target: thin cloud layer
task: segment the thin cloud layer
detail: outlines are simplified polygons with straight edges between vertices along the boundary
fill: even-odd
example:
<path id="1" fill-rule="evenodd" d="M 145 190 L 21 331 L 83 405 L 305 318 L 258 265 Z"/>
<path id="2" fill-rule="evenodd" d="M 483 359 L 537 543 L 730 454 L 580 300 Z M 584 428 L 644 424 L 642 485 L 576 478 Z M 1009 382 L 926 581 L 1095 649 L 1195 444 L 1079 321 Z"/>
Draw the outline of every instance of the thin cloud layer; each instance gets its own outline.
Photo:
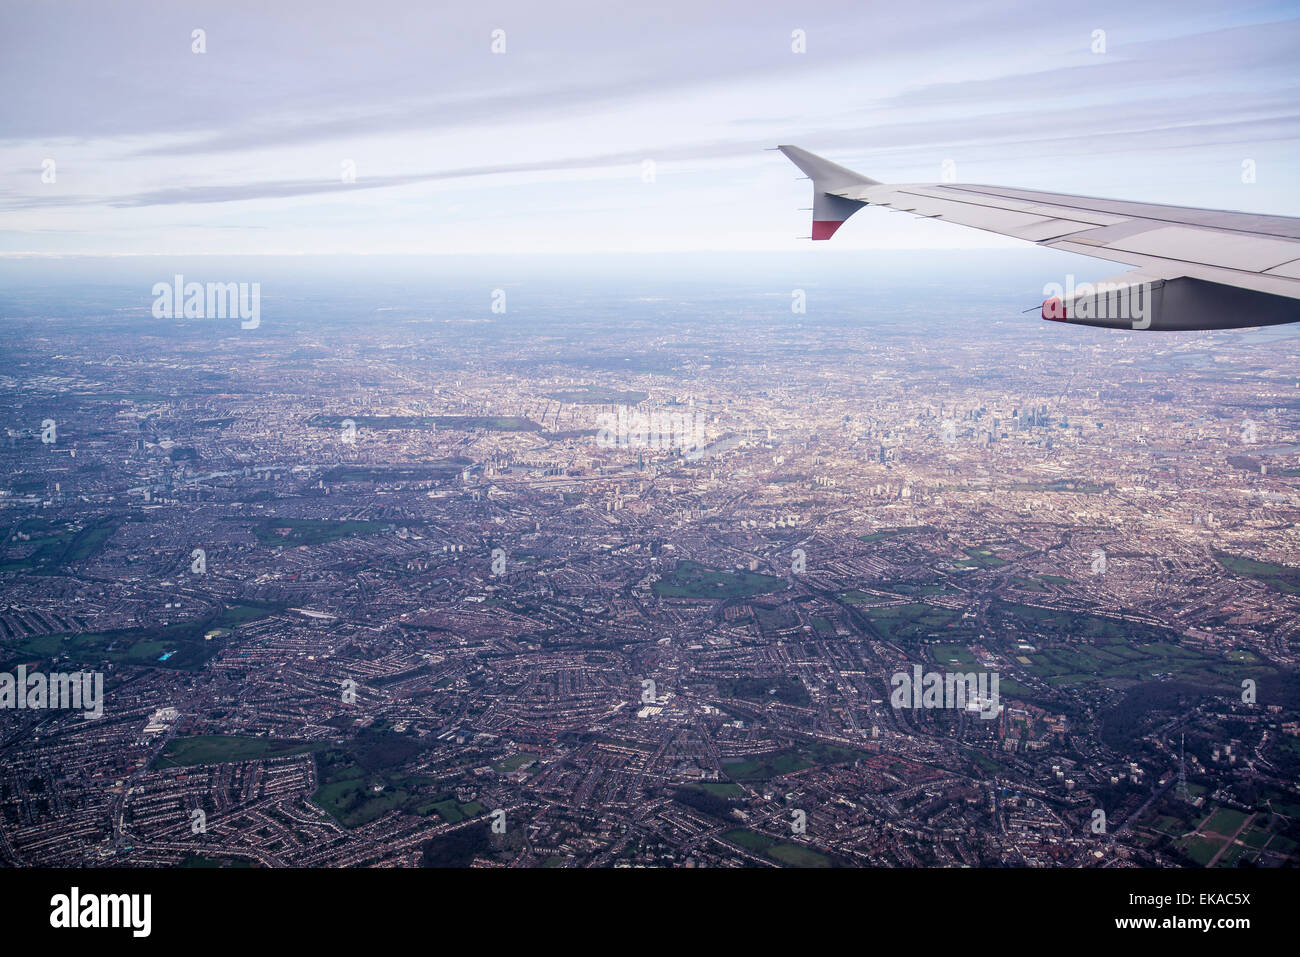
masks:
<path id="1" fill-rule="evenodd" d="M 187 5 L 61 2 L 6 7 L 0 14 L 0 77 L 15 91 L 0 112 L 0 252 L 90 253 L 209 252 L 559 251 L 790 248 L 805 231 L 806 186 L 769 146 L 793 141 L 889 181 L 933 181 L 946 161 L 961 179 L 1205 206 L 1300 214 L 1295 64 L 1300 50 L 1300 20 L 1286 3 L 1233 11 L 1211 3 L 1143 6 L 1115 2 L 1046 16 L 1036 3 L 914 4 L 665 3 L 622 10 L 586 4 L 498 4 L 489 9 L 398 4 Z M 938 234 L 885 217 L 859 217 L 836 238 L 839 245 L 927 245 Z M 1238 171 L 1248 159 L 1260 173 L 1245 185 Z"/>

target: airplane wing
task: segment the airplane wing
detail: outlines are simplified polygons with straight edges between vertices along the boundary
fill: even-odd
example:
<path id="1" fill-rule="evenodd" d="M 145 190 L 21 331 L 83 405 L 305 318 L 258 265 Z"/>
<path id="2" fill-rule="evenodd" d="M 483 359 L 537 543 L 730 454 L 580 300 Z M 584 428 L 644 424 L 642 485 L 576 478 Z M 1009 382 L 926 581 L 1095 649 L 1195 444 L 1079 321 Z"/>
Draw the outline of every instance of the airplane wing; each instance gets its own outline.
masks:
<path id="1" fill-rule="evenodd" d="M 1103 327 L 1163 330 L 1197 330 L 1249 327 L 1300 321 L 1300 218 L 1120 201 L 1015 188 L 947 183 L 902 185 L 882 184 L 799 148 L 787 145 L 777 147 L 814 182 L 813 240 L 827 240 L 858 208 L 874 205 L 978 228 L 1054 248 L 1137 267 L 1104 282 L 1065 289 L 1043 303 L 1042 318 Z"/>

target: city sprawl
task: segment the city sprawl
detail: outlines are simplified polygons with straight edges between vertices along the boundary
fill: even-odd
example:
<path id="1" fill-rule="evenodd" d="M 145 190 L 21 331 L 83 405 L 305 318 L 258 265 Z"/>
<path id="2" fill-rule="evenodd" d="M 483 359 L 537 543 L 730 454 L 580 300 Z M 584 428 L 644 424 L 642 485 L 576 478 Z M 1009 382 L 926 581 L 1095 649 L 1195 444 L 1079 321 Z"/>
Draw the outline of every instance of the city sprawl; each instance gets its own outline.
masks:
<path id="1" fill-rule="evenodd" d="M 814 290 L 628 292 L 489 282 L 445 306 L 397 292 L 353 299 L 282 295 L 261 281 L 259 322 L 184 313 L 178 277 L 175 309 L 158 310 L 145 282 L 123 308 L 76 289 L 58 309 L 39 297 L 14 299 L 5 322 L 0 520 L 0 860 L 9 865 L 112 866 L 1293 866 L 1300 833 L 1300 531 L 1300 338 L 1285 330 L 1149 335 L 1059 327 L 972 299 L 901 307 L 863 321 L 849 299 Z"/>

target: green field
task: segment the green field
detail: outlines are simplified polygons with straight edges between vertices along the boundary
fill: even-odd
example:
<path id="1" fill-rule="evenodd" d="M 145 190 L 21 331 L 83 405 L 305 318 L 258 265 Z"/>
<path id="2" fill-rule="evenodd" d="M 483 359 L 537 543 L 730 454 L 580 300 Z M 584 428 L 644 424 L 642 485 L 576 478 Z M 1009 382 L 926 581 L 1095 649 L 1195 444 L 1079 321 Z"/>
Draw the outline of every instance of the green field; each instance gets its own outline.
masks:
<path id="1" fill-rule="evenodd" d="M 734 781 L 760 781 L 807 769 L 815 766 L 846 763 L 868 757 L 864 753 L 841 747 L 821 744 L 814 744 L 779 750 L 722 762 L 722 772 Z"/>
<path id="2" fill-rule="evenodd" d="M 522 752 L 497 762 L 493 767 L 500 772 L 511 772 L 516 770 L 525 765 L 538 759 L 538 754 L 526 752 Z"/>
<path id="3" fill-rule="evenodd" d="M 722 771 L 735 781 L 764 780 L 812 767 L 814 763 L 793 752 L 773 752 L 766 755 L 722 762 Z"/>
<path id="4" fill-rule="evenodd" d="M 1300 594 L 1300 567 L 1286 566 L 1259 561 L 1216 551 L 1215 557 L 1225 569 L 1235 574 L 1256 579 L 1275 590 L 1287 594 Z"/>
<path id="5" fill-rule="evenodd" d="M 744 849 L 761 853 L 774 843 L 773 839 L 765 835 L 745 829 L 734 829 L 723 834 L 722 838 Z"/>
<path id="6" fill-rule="evenodd" d="M 52 522 L 38 518 L 30 518 L 19 523 L 10 530 L 4 541 L 5 554 L 12 555 L 17 551 L 27 552 L 23 556 L 0 559 L 0 571 L 36 572 L 44 574 L 55 573 L 59 567 L 83 561 L 95 554 L 117 529 L 117 524 L 106 519 L 83 525 L 70 522 Z M 18 532 L 28 536 L 30 540 L 22 541 L 17 538 Z"/>
<path id="7" fill-rule="evenodd" d="M 827 856 L 804 845 L 778 841 L 764 834 L 741 828 L 722 834 L 723 839 L 747 850 L 764 856 L 778 863 L 793 867 L 807 867 L 824 868 L 832 866 L 832 861 Z"/>
<path id="8" fill-rule="evenodd" d="M 481 815 L 484 810 L 483 806 L 477 801 L 466 803 L 459 802 L 452 798 L 425 805 L 432 808 L 447 824 L 457 824 L 467 819 Z M 424 813 L 424 807 L 416 808 L 416 813 Z"/>
<path id="9" fill-rule="evenodd" d="M 1248 817 L 1246 813 L 1233 809 L 1221 807 L 1214 812 L 1208 821 L 1201 826 L 1201 832 L 1213 832 L 1231 838 L 1244 823 Z"/>
<path id="10" fill-rule="evenodd" d="M 1003 676 L 1000 679 L 999 689 L 1001 694 L 1009 697 L 1024 698 L 1030 695 L 1030 689 L 1011 678 Z"/>
<path id="11" fill-rule="evenodd" d="M 965 646 L 953 644 L 942 644 L 933 646 L 932 652 L 935 663 L 941 666 L 951 665 L 964 666 L 975 666 L 975 660 L 973 654 Z"/>
<path id="12" fill-rule="evenodd" d="M 1202 867 L 1206 867 L 1218 852 L 1222 842 L 1197 836 L 1192 836 L 1181 840 L 1176 844 L 1183 852 L 1197 864 Z"/>
<path id="13" fill-rule="evenodd" d="M 1217 807 L 1200 824 L 1194 833 L 1176 840 L 1173 844 L 1201 867 L 1208 866 L 1219 854 L 1215 867 L 1235 866 L 1239 859 L 1256 860 L 1262 848 L 1269 843 L 1270 835 L 1263 823 L 1267 818 L 1257 817 L 1250 828 L 1234 841 L 1234 837 L 1249 817 L 1247 813 L 1224 807 Z"/>
<path id="14" fill-rule="evenodd" d="M 316 757 L 320 786 L 311 798 L 346 828 L 360 827 L 394 810 L 426 816 L 436 813 L 446 821 L 458 814 L 463 818 L 481 812 L 474 803 L 458 804 L 444 790 L 430 791 L 435 779 L 402 773 L 401 766 L 435 745 L 411 735 L 395 733 L 378 723 L 362 730 L 346 744 L 317 750 Z"/>
<path id="15" fill-rule="evenodd" d="M 159 769 L 245 761 L 285 756 L 312 752 L 324 746 L 318 743 L 218 735 L 175 738 L 168 743 L 154 767 Z"/>
<path id="16" fill-rule="evenodd" d="M 654 592 L 658 597 L 679 598 L 718 598 L 729 600 L 756 596 L 785 588 L 787 584 L 784 579 L 748 572 L 717 571 L 691 561 L 681 561 L 675 569 L 653 585 Z"/>
<path id="17" fill-rule="evenodd" d="M 223 637 L 204 638 L 209 631 L 230 629 L 246 622 L 267 616 L 281 610 L 278 606 L 257 606 L 249 604 L 223 607 L 221 611 L 191 621 L 156 627 L 69 635 L 47 635 L 27 640 L 17 647 L 19 657 L 48 658 L 63 654 L 71 661 L 84 664 L 115 663 L 183 670 L 196 670 L 223 646 Z"/>
<path id="18" fill-rule="evenodd" d="M 1074 640 L 1087 640 L 1096 639 L 1111 640 L 1141 638 L 1148 640 L 1176 637 L 1172 631 L 1074 611 L 1040 607 L 995 599 L 990 609 L 991 613 L 1004 618 L 1012 625 L 1035 634 L 1056 635 Z"/>
<path id="19" fill-rule="evenodd" d="M 789 866 L 803 868 L 831 868 L 831 860 L 825 855 L 805 845 L 780 842 L 773 845 L 766 850 L 765 855 Z"/>
<path id="20" fill-rule="evenodd" d="M 916 643 L 937 633 L 949 630 L 960 620 L 960 612 L 921 603 L 902 604 L 866 609 L 864 613 L 873 628 L 882 639 L 902 643 Z"/>
<path id="21" fill-rule="evenodd" d="M 272 545 L 311 545 L 322 544 L 350 537 L 377 534 L 390 527 L 392 523 L 356 520 L 327 520 L 284 518 L 272 518 L 263 521 L 253 527 L 253 532 L 260 543 Z"/>
<path id="22" fill-rule="evenodd" d="M 1239 686 L 1243 677 L 1258 677 L 1274 670 L 1267 666 L 1230 662 L 1181 645 L 1179 634 L 1166 628 L 1076 611 L 1046 608 L 995 600 L 989 609 L 997 621 L 1002 646 L 1012 657 L 1029 657 L 1028 672 L 1051 684 L 1064 685 L 1097 682 L 1120 688 L 1134 681 L 1177 678 L 1212 687 Z M 1014 643 L 1022 638 L 1039 647 L 1039 651 L 1026 653 L 1014 650 Z"/>
<path id="23" fill-rule="evenodd" d="M 957 561 L 955 564 L 964 567 L 996 568 L 1006 565 L 1007 562 L 995 556 L 992 551 L 984 548 L 969 547 L 964 549 L 968 558 Z"/>
<path id="24" fill-rule="evenodd" d="M 1129 643 L 1113 638 L 1109 643 L 1083 644 L 1041 649 L 1035 652 L 1016 653 L 1029 658 L 1031 663 L 1025 670 L 1051 684 L 1072 685 L 1098 682 L 1120 687 L 1129 682 L 1151 680 L 1153 676 L 1170 676 L 1204 685 L 1224 687 L 1239 684 L 1241 677 L 1263 673 L 1259 667 L 1247 669 L 1227 664 L 1221 659 L 1167 642 Z"/>
<path id="25" fill-rule="evenodd" d="M 346 828 L 356 828 L 371 822 L 394 810 L 408 808 L 418 801 L 418 795 L 400 788 L 390 787 L 382 782 L 377 782 L 383 789 L 379 791 L 374 791 L 374 785 L 363 777 L 339 779 L 323 785 L 312 795 L 312 800 L 322 807 Z"/>

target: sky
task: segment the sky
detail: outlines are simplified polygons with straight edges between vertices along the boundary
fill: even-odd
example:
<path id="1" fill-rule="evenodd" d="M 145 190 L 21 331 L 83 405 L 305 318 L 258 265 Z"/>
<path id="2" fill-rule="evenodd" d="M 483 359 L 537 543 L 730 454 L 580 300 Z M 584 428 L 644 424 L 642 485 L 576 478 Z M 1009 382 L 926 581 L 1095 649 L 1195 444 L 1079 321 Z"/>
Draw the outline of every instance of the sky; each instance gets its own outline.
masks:
<path id="1" fill-rule="evenodd" d="M 884 182 L 937 182 L 947 166 L 957 180 L 1180 205 L 1300 215 L 1300 3 L 1101 2 L 1084 5 L 1025 0 L 954 2 L 608 2 L 334 3 L 13 2 L 0 2 L 0 257 L 185 255 L 501 255 L 782 251 L 808 249 L 810 186 L 772 146 L 793 142 Z M 827 245 L 837 250 L 1023 248 L 1023 242 L 881 209 L 860 211 Z"/>

